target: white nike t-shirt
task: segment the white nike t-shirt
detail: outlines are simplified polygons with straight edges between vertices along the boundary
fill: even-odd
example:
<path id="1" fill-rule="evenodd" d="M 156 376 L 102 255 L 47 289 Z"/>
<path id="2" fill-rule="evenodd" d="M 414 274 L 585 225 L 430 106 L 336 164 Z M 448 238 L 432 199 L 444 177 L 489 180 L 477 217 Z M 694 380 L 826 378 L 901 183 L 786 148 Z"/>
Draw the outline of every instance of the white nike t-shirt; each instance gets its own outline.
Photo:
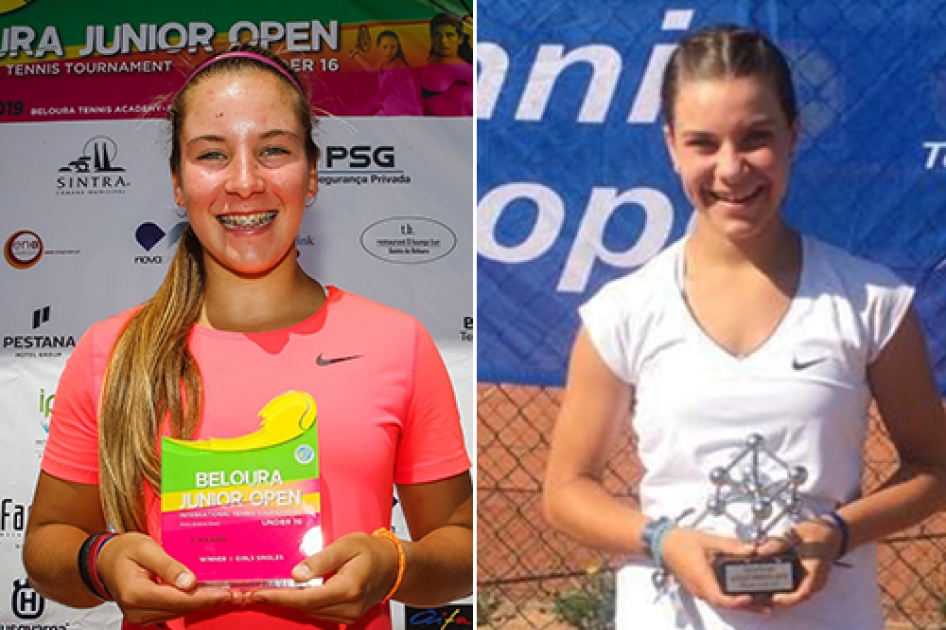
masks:
<path id="1" fill-rule="evenodd" d="M 609 283 L 579 311 L 598 354 L 617 376 L 635 388 L 636 407 L 633 422 L 644 473 L 639 489 L 643 512 L 652 517 L 676 517 L 691 508 L 700 513 L 714 491 L 708 475 L 715 466 L 727 466 L 744 447 L 749 434 L 762 434 L 767 448 L 786 464 L 805 466 L 809 477 L 801 488 L 806 507 L 816 514 L 830 511 L 859 495 L 870 398 L 865 372 L 898 327 L 910 305 L 914 291 L 889 271 L 812 238 L 803 237 L 802 270 L 798 290 L 778 328 L 763 345 L 744 358 L 729 354 L 704 333 L 688 309 L 682 291 L 683 241 L 675 243 L 633 274 Z M 699 600 L 685 597 L 685 614 L 678 614 L 670 597 L 657 598 L 650 579 L 654 568 L 642 562 L 623 568 L 618 577 L 617 628 L 675 629 L 878 630 L 884 625 L 879 608 L 875 545 L 864 545 L 844 557 L 853 568 L 833 568 L 827 588 L 806 603 L 768 615 L 716 611 Z M 699 528 L 735 537 L 737 527 L 731 519 L 711 516 L 700 523 Z M 759 468 L 770 480 L 785 477 L 784 466 L 764 456 Z M 772 533 L 789 528 L 785 518 Z"/>

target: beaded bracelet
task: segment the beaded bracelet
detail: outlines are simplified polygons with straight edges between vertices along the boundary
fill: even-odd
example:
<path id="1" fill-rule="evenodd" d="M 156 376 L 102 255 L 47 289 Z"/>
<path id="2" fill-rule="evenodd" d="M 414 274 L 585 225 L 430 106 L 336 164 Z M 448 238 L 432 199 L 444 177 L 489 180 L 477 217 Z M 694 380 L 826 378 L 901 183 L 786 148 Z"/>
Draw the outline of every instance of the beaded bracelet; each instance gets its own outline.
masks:
<path id="1" fill-rule="evenodd" d="M 644 526 L 641 537 L 645 553 L 651 558 L 658 569 L 663 569 L 663 541 L 667 533 L 675 527 L 675 523 L 666 516 L 650 521 Z"/>
<path id="2" fill-rule="evenodd" d="M 374 531 L 371 535 L 389 540 L 395 546 L 397 553 L 397 570 L 395 582 L 387 594 L 381 601 L 382 605 L 388 603 L 401 584 L 404 576 L 406 565 L 406 560 L 404 551 L 400 539 L 389 529 L 383 527 Z"/>
<path id="3" fill-rule="evenodd" d="M 79 549 L 77 560 L 79 575 L 87 589 L 98 598 L 104 601 L 113 601 L 112 597 L 99 574 L 97 566 L 97 560 L 103 546 L 118 534 L 107 532 L 102 532 L 88 536 Z"/>

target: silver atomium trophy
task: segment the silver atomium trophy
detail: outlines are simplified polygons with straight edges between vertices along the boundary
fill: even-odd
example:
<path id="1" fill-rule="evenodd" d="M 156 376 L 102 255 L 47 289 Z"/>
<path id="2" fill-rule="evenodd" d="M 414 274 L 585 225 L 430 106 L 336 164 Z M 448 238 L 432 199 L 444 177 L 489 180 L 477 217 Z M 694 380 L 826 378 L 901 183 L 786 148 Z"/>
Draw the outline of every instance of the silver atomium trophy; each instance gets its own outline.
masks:
<path id="1" fill-rule="evenodd" d="M 797 521 L 812 516 L 805 507 L 799 490 L 808 478 L 807 469 L 802 466 L 790 466 L 768 449 L 762 435 L 752 434 L 746 440 L 744 446 L 728 465 L 713 468 L 708 476 L 714 490 L 702 511 L 685 525 L 695 528 L 707 517 L 727 518 L 735 524 L 737 539 L 757 547 L 766 541 L 774 527 L 787 518 Z M 795 591 L 804 576 L 804 570 L 795 551 L 791 550 L 777 555 L 742 557 L 723 555 L 717 557 L 713 564 L 722 592 L 732 595 L 768 595 Z M 762 467 L 763 462 L 775 463 L 772 467 L 782 473 L 776 476 L 763 474 Z M 738 511 L 742 520 L 734 514 Z"/>

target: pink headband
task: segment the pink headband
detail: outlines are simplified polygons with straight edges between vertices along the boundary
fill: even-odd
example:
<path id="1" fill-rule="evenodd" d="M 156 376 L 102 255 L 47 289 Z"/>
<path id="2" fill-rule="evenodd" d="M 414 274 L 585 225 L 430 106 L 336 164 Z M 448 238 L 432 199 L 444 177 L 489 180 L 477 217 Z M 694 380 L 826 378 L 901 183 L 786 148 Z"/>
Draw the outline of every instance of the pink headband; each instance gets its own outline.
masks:
<path id="1" fill-rule="evenodd" d="M 209 66 L 221 60 L 235 58 L 243 58 L 252 59 L 264 64 L 276 70 L 281 74 L 305 97 L 305 92 L 299 82 L 294 76 L 278 63 L 270 58 L 260 54 L 248 51 L 231 51 L 222 53 L 209 59 L 197 66 L 185 82 L 181 89 L 182 90 L 200 73 Z"/>

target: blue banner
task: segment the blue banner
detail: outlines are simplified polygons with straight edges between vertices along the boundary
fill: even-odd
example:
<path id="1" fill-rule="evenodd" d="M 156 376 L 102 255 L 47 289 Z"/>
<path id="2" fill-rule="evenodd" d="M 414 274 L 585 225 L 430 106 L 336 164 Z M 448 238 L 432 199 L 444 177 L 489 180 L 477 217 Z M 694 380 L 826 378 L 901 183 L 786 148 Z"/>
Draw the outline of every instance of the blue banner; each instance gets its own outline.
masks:
<path id="1" fill-rule="evenodd" d="M 591 11 L 587 2 L 556 0 L 548 3 L 495 0 L 480 6 L 478 54 L 478 368 L 480 381 L 557 386 L 563 384 L 569 351 L 578 327 L 576 308 L 609 280 L 632 271 L 684 234 L 692 214 L 665 150 L 657 104 L 661 74 L 675 43 L 686 33 L 706 25 L 724 22 L 748 24 L 765 31 L 790 59 L 801 106 L 802 134 L 783 211 L 789 224 L 858 255 L 885 264 L 917 288 L 916 307 L 923 322 L 941 391 L 946 392 L 946 77 L 946 0 L 814 2 L 801 0 L 733 1 L 599 0 Z"/>

